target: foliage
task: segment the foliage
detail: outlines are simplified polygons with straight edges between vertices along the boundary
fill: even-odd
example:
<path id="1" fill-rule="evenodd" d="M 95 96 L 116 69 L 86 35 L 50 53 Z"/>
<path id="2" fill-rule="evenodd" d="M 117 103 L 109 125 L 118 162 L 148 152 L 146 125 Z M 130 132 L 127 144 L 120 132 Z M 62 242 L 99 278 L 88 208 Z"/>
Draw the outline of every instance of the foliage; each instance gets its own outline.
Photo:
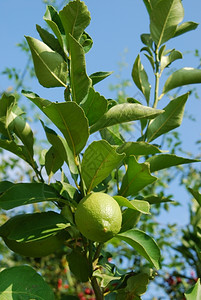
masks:
<path id="1" fill-rule="evenodd" d="M 183 68 L 172 73 L 165 82 L 161 94 L 159 94 L 159 82 L 164 70 L 175 61 L 182 58 L 182 54 L 174 49 L 166 49 L 166 42 L 197 27 L 197 23 L 191 22 L 181 23 L 184 16 L 182 2 L 178 0 L 144 1 L 150 20 L 150 33 L 141 35 L 144 51 L 152 67 L 155 80 L 154 89 L 150 85 L 148 75 L 138 54 L 132 69 L 132 79 L 146 101 L 146 106 L 133 98 L 127 98 L 124 104 L 109 100 L 95 91 L 95 85 L 112 73 L 108 72 L 97 72 L 88 76 L 86 69 L 85 55 L 91 48 L 93 43 L 92 39 L 85 30 L 91 19 L 87 6 L 79 0 L 70 1 L 59 13 L 52 5 L 48 5 L 44 18 L 53 33 L 49 33 L 46 29 L 36 26 L 41 40 L 30 37 L 26 37 L 32 56 L 35 72 L 40 84 L 47 88 L 59 87 L 64 89 L 64 102 L 54 103 L 30 91 L 23 90 L 22 94 L 34 104 L 49 119 L 50 127 L 41 122 L 50 146 L 42 151 L 39 158 L 35 155 L 34 142 L 34 134 L 18 104 L 15 96 L 4 93 L 0 100 L 0 147 L 22 159 L 36 174 L 27 183 L 6 181 L 0 182 L 0 208 L 6 210 L 44 202 L 51 203 L 51 210 L 30 214 L 22 214 L 11 218 L 0 227 L 0 234 L 9 246 L 24 243 L 28 247 L 31 243 L 44 242 L 46 238 L 54 237 L 58 231 L 65 231 L 67 237 L 58 252 L 61 257 L 65 256 L 71 272 L 79 282 L 90 282 L 97 299 L 140 299 L 145 292 L 150 281 L 154 279 L 156 272 L 161 266 L 161 256 L 159 246 L 150 234 L 146 232 L 146 221 L 143 230 L 136 228 L 150 212 L 150 206 L 170 201 L 161 194 L 150 194 L 151 190 L 157 180 L 158 171 L 175 166 L 201 161 L 171 154 L 164 154 L 160 146 L 160 139 L 168 132 L 180 126 L 183 118 L 185 106 L 189 92 L 170 100 L 163 109 L 158 109 L 158 102 L 174 88 L 189 84 L 201 83 L 201 73 L 199 69 Z M 113 197 L 121 208 L 122 214 L 122 226 L 120 232 L 106 244 L 93 242 L 87 239 L 78 231 L 74 219 L 77 206 L 81 199 L 90 193 L 99 191 L 107 193 L 110 189 Z M 31 268 L 24 265 L 4 270 L 0 273 L 3 283 L 0 287 L 0 295 L 12 297 L 16 290 L 22 294 L 26 288 L 28 298 L 31 294 L 37 299 L 53 299 L 53 293 L 40 276 Z M 117 247 L 123 243 L 134 249 L 143 259 L 144 269 L 133 266 L 131 271 L 124 272 L 108 261 L 110 256 L 105 247 Z M 126 140 L 126 136 L 119 135 L 117 126 L 137 120 L 141 127 L 141 134 L 136 141 Z M 195 287 L 186 293 L 187 299 L 199 297 L 199 280 Z M 97 131 L 101 132 L 101 139 L 90 142 L 89 137 Z M 200 235 L 200 229 L 198 225 L 192 235 Z M 61 180 L 54 180 L 53 174 L 61 174 Z M 200 202 L 200 194 L 193 190 L 193 194 Z M 21 287 L 18 280 L 22 277 L 26 279 Z M 26 280 L 32 276 L 31 286 Z M 199 255 L 200 249 L 194 245 L 195 250 Z M 26 256 L 34 256 L 31 250 Z M 154 139 L 158 144 L 150 144 Z M 110 176 L 116 180 L 115 186 Z M 69 276 L 68 283 L 73 284 Z"/>

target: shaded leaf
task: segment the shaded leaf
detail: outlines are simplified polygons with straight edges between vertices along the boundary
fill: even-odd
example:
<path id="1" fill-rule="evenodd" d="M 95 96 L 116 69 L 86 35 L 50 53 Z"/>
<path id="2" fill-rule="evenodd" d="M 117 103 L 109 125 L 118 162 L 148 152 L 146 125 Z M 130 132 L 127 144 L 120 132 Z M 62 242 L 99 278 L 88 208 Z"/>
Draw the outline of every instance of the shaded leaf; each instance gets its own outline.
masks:
<path id="1" fill-rule="evenodd" d="M 96 122 L 103 116 L 107 109 L 107 100 L 92 88 L 90 88 L 87 96 L 80 104 L 80 105 L 84 111 L 87 118 L 88 118 L 90 127 L 91 126 Z"/>
<path id="2" fill-rule="evenodd" d="M 166 197 L 162 197 L 157 195 L 151 194 L 149 195 L 144 197 L 143 200 L 147 201 L 150 204 L 158 204 L 168 202 L 172 202 L 172 200 Z"/>
<path id="3" fill-rule="evenodd" d="M 71 35 L 69 37 L 69 45 L 71 58 L 70 61 L 70 80 L 72 91 L 72 95 L 73 101 L 77 102 L 79 104 L 87 95 L 89 91 L 89 89 L 92 83 L 91 84 L 91 80 L 87 75 L 86 71 L 85 54 L 83 48 L 75 38 Z"/>
<path id="4" fill-rule="evenodd" d="M 99 120 L 99 121 L 92 125 L 90 129 L 90 133 L 93 133 L 101 129 L 117 124 L 119 124 L 132 121 L 139 120 L 146 118 L 150 119 L 154 118 L 159 114 L 163 113 L 163 110 L 156 109 L 145 106 L 138 104 L 129 103 L 126 103 L 122 104 L 118 104 L 109 109 Z"/>
<path id="5" fill-rule="evenodd" d="M 90 77 L 92 81 L 92 85 L 94 85 L 103 80 L 112 74 L 114 72 L 103 72 L 102 71 L 94 73 L 89 76 Z"/>
<path id="6" fill-rule="evenodd" d="M 124 210 L 122 214 L 122 224 L 121 228 L 120 233 L 123 232 L 127 231 L 131 229 L 136 226 L 136 225 L 140 219 L 141 215 L 141 213 L 139 211 L 128 208 Z"/>
<path id="7" fill-rule="evenodd" d="M 33 167 L 32 162 L 33 164 L 33 160 L 31 159 L 30 161 L 30 156 L 27 152 L 27 150 L 24 146 L 20 146 L 18 145 L 13 141 L 5 140 L 1 140 L 0 138 L 0 147 L 18 156 L 19 157 L 24 160 Z"/>
<path id="8" fill-rule="evenodd" d="M 26 39 L 29 45 L 31 51 L 34 64 L 35 72 L 40 84 L 43 86 L 48 88 L 53 87 L 66 87 L 67 78 L 68 74 L 67 69 L 67 64 L 64 60 L 60 54 L 54 51 L 48 46 L 44 43 L 34 38 L 26 36 Z"/>
<path id="9" fill-rule="evenodd" d="M 142 231 L 141 231 L 137 229 L 132 229 L 125 232 L 119 234 L 118 233 L 116 237 L 124 241 L 134 248 L 137 252 L 150 262 L 156 269 L 160 269 L 160 251 L 158 246 L 154 240 L 148 235 Z"/>
<path id="10" fill-rule="evenodd" d="M 176 37 L 190 31 L 195 30 L 198 26 L 200 24 L 190 21 L 189 22 L 185 22 L 178 26 L 174 35 L 174 37 Z"/>
<path id="11" fill-rule="evenodd" d="M 111 146 L 108 142 L 103 140 L 99 141 L 95 141 L 90 144 L 84 153 L 82 162 L 81 167 L 82 176 L 89 193 L 94 188 L 108 176 L 109 176 L 113 169 L 117 168 L 123 159 L 125 154 L 120 154 L 116 153 L 115 148 Z"/>
<path id="12" fill-rule="evenodd" d="M 49 179 L 61 168 L 64 162 L 64 161 L 59 154 L 59 153 L 56 148 L 52 147 L 46 152 L 45 159 L 45 167 L 47 174 L 49 177 Z"/>
<path id="13" fill-rule="evenodd" d="M 151 157 L 146 160 L 150 165 L 150 171 L 153 172 L 163 169 L 173 167 L 171 166 L 176 166 L 178 165 L 191 163 L 196 162 L 200 162 L 201 160 L 194 159 L 190 159 L 181 157 L 171 154 L 160 154 Z"/>
<path id="14" fill-rule="evenodd" d="M 184 111 L 185 105 L 189 95 L 189 93 L 185 93 L 187 94 L 182 95 L 179 97 L 169 102 L 169 103 L 164 109 L 164 113 L 159 116 L 156 117 L 150 124 L 147 130 L 146 136 L 149 143 L 155 139 L 163 134 L 172 130 L 180 126 L 182 122 Z"/>
<path id="15" fill-rule="evenodd" d="M 141 142 L 126 142 L 118 147 L 116 151 L 119 153 L 125 153 L 127 157 L 128 156 L 132 155 L 136 156 L 141 155 L 145 155 L 145 156 L 163 152 L 159 148 L 154 145 L 148 144 L 150 143 L 139 141 Z"/>
<path id="16" fill-rule="evenodd" d="M 35 270 L 28 266 L 16 266 L 18 267 L 13 267 L 3 270 L 0 274 L 0 297 L 7 300 L 20 299 L 27 300 L 31 299 L 38 300 L 55 300 L 54 294 L 52 290 L 49 286 L 43 279 Z M 15 297 L 17 294 L 17 298 Z"/>
<path id="17" fill-rule="evenodd" d="M 140 273 L 138 274 L 137 274 L 128 278 L 127 282 L 126 291 L 128 291 L 130 295 L 136 296 L 140 296 L 144 294 L 146 291 L 148 286 L 149 280 L 149 275 L 145 273 Z"/>
<path id="18" fill-rule="evenodd" d="M 136 85 L 141 91 L 145 97 L 146 99 L 148 105 L 149 103 L 149 102 L 151 86 L 148 80 L 148 77 L 146 71 L 145 71 L 140 59 L 140 55 L 138 55 L 134 63 L 132 71 L 132 77 Z"/>
<path id="19" fill-rule="evenodd" d="M 107 141 L 112 145 L 120 145 L 124 143 L 124 140 L 119 131 L 119 124 L 112 126 L 109 128 L 104 128 L 100 130 L 101 138 Z"/>
<path id="20" fill-rule="evenodd" d="M 14 185 L 14 183 L 9 181 L 1 181 L 0 184 L 0 194 L 1 194 Z"/>
<path id="21" fill-rule="evenodd" d="M 18 183 L 13 185 L 3 193 L 0 197 L 0 207 L 3 209 L 7 210 L 23 205 L 46 201 L 53 201 L 58 200 L 59 195 L 58 194 L 51 186 L 41 183 Z"/>
<path id="22" fill-rule="evenodd" d="M 183 19 L 184 15 L 184 11 L 183 6 L 181 0 L 168 0 L 164 1 L 157 1 L 150 13 L 150 30 L 152 38 L 158 47 L 162 44 L 166 42 L 174 36 L 177 28 L 177 26 Z"/>
<path id="23" fill-rule="evenodd" d="M 186 85 L 193 84 L 201 83 L 201 69 L 189 68 L 186 67 L 178 70 L 172 73 L 167 79 L 163 88 L 163 94 L 164 94 L 173 89 L 179 87 Z"/>
<path id="24" fill-rule="evenodd" d="M 128 159 L 128 168 L 125 175 L 124 176 L 122 181 L 122 185 L 119 194 L 125 197 L 136 194 L 142 189 L 146 186 L 154 182 L 157 178 L 153 176 L 150 174 L 150 170 L 149 163 L 138 163 L 135 157 L 131 155 Z"/>
<path id="25" fill-rule="evenodd" d="M 153 41 L 150 34 L 141 34 L 140 39 L 141 37 L 141 40 L 144 44 L 150 48 L 152 48 L 153 42 Z"/>
<path id="26" fill-rule="evenodd" d="M 74 250 L 70 254 L 66 256 L 67 260 L 69 264 L 69 267 L 71 271 L 80 282 L 87 282 L 91 276 L 91 267 L 85 255 L 78 251 Z"/>

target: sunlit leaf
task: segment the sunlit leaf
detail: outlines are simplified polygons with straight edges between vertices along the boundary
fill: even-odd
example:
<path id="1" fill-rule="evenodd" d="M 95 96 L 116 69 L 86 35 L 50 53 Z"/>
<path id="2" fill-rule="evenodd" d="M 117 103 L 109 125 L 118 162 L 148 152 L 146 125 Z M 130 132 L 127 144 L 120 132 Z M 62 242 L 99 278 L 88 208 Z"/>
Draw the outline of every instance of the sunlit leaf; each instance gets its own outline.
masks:
<path id="1" fill-rule="evenodd" d="M 92 80 L 92 85 L 94 85 L 103 80 L 112 74 L 114 72 L 103 72 L 102 71 L 94 73 L 89 76 Z"/>
<path id="2" fill-rule="evenodd" d="M 174 37 L 176 37 L 190 31 L 195 30 L 198 26 L 200 24 L 190 21 L 189 22 L 185 22 L 178 26 L 174 35 Z"/>
<path id="3" fill-rule="evenodd" d="M 200 278 L 199 278 L 194 286 L 192 287 L 184 294 L 186 298 L 186 300 L 199 300 L 201 297 L 201 289 Z"/>

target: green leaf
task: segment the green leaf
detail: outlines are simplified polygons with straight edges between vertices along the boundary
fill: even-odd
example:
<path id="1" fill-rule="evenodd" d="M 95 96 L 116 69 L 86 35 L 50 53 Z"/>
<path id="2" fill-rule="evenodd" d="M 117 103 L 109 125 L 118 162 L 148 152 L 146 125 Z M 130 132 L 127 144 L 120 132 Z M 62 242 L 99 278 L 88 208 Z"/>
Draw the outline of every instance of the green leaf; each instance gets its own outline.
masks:
<path id="1" fill-rule="evenodd" d="M 122 185 L 119 194 L 125 197 L 136 194 L 142 189 L 146 186 L 154 182 L 157 178 L 153 176 L 150 174 L 150 170 L 149 163 L 138 163 L 135 157 L 131 155 L 128 159 L 128 168 L 126 173 L 123 178 Z"/>
<path id="2" fill-rule="evenodd" d="M 67 141 L 68 145 L 73 153 L 74 157 L 76 157 L 84 147 L 88 139 L 89 134 L 88 130 L 88 121 L 84 114 L 83 110 L 74 102 L 65 102 L 63 103 L 53 103 L 49 105 L 43 109 L 44 112 L 48 117 L 57 127 L 63 134 Z"/>
<path id="3" fill-rule="evenodd" d="M 141 142 L 126 142 L 118 147 L 116 151 L 119 153 L 125 153 L 127 157 L 128 156 L 133 155 L 135 156 L 144 155 L 144 156 L 151 155 L 163 152 L 159 148 L 154 145 L 148 144 L 150 143 L 139 141 Z"/>
<path id="4" fill-rule="evenodd" d="M 69 267 L 71 271 L 79 281 L 83 282 L 87 282 L 91 276 L 91 268 L 89 263 L 85 255 L 78 251 L 74 250 L 73 250 L 70 255 L 67 255 L 66 257 L 69 264 Z"/>
<path id="5" fill-rule="evenodd" d="M 7 210 L 23 205 L 46 201 L 53 201 L 58 200 L 59 195 L 58 194 L 51 186 L 41 183 L 18 183 L 13 185 L 3 193 L 0 197 L 0 207 L 3 209 Z"/>
<path id="6" fill-rule="evenodd" d="M 90 75 L 89 77 L 90 77 L 92 81 L 92 85 L 94 85 L 103 80 L 112 74 L 114 72 L 105 72 L 99 71 L 101 72 L 96 72 Z"/>
<path id="7" fill-rule="evenodd" d="M 201 195 L 197 190 L 190 188 L 188 188 L 188 190 L 193 196 L 197 201 L 201 207 Z"/>
<path id="8" fill-rule="evenodd" d="M 140 296 L 144 294 L 146 291 L 148 286 L 149 280 L 149 275 L 145 273 L 140 273 L 138 274 L 137 274 L 128 278 L 127 282 L 126 291 L 128 291 L 130 295 L 136 296 Z"/>
<path id="9" fill-rule="evenodd" d="M 122 145 L 124 142 L 124 140 L 119 131 L 119 124 L 112 126 L 109 128 L 104 128 L 100 130 L 101 138 L 107 141 L 112 145 Z"/>
<path id="10" fill-rule="evenodd" d="M 140 59 L 140 55 L 138 55 L 134 63 L 132 71 L 132 77 L 136 85 L 141 91 L 145 97 L 146 99 L 148 105 L 149 103 L 149 102 L 151 86 L 148 80 L 148 77 L 146 71 L 145 71 Z"/>
<path id="11" fill-rule="evenodd" d="M 88 118 L 90 127 L 91 126 L 96 122 L 103 116 L 107 109 L 107 100 L 97 92 L 91 87 L 87 96 L 80 104 L 80 105 L 84 111 L 87 118 Z"/>
<path id="12" fill-rule="evenodd" d="M 47 238 L 56 234 L 69 226 L 65 217 L 53 211 L 46 212 L 42 212 L 38 213 L 26 214 L 17 215 L 11 218 L 5 223 L 0 227 L 0 235 L 10 240 L 14 240 L 18 242 L 26 242 L 26 243 L 35 241 Z"/>
<path id="13" fill-rule="evenodd" d="M 180 126 L 182 122 L 184 111 L 185 105 L 189 95 L 189 93 L 185 93 L 187 94 L 182 95 L 179 97 L 169 102 L 169 103 L 164 109 L 165 112 L 161 115 L 156 117 L 150 124 L 147 130 L 146 136 L 149 143 L 155 139 L 163 134 L 172 130 Z"/>
<path id="14" fill-rule="evenodd" d="M 94 188 L 108 176 L 109 176 L 113 169 L 117 168 L 123 159 L 125 154 L 120 154 L 116 153 L 115 148 L 111 146 L 108 142 L 102 140 L 100 141 L 95 141 L 90 144 L 84 153 L 81 168 L 82 177 L 85 183 L 86 187 L 89 193 Z"/>
<path id="15" fill-rule="evenodd" d="M 150 204 L 158 204 L 167 202 L 171 202 L 173 201 L 166 197 L 161 196 L 163 197 L 154 194 L 150 194 L 150 195 L 144 197 L 143 200 L 147 201 Z"/>
<path id="16" fill-rule="evenodd" d="M 26 39 L 29 45 L 31 51 L 34 64 L 35 72 L 40 84 L 43 86 L 48 88 L 53 87 L 67 87 L 66 83 L 67 81 L 68 72 L 67 68 L 67 64 L 64 60 L 60 54 L 54 51 L 48 46 L 44 43 L 34 38 L 30 37 L 27 36 Z"/>
<path id="17" fill-rule="evenodd" d="M 89 91 L 89 89 L 92 83 L 90 78 L 87 75 L 86 70 L 85 55 L 84 50 L 83 48 L 75 38 L 71 35 L 69 37 L 69 44 L 71 57 L 70 62 L 70 79 L 72 91 L 72 95 L 73 101 L 77 102 L 79 104 L 87 95 Z"/>
<path id="18" fill-rule="evenodd" d="M 174 36 L 177 29 L 177 25 L 183 20 L 184 15 L 184 11 L 181 0 L 167 0 L 165 1 L 157 1 L 150 13 L 150 30 L 152 38 L 158 47 L 162 44 L 166 42 Z"/>
<path id="19" fill-rule="evenodd" d="M 85 53 L 90 52 L 88 51 L 92 48 L 93 44 L 93 41 L 89 34 L 87 32 L 83 32 L 82 37 L 81 35 L 80 41 L 79 41 L 83 48 Z"/>
<path id="20" fill-rule="evenodd" d="M 139 120 L 146 118 L 150 119 L 154 118 L 159 114 L 163 113 L 165 111 L 161 110 L 152 108 L 138 104 L 129 103 L 126 103 L 122 104 L 118 104 L 109 109 L 95 124 L 91 126 L 90 131 L 91 134 L 97 131 L 106 127 L 112 126 L 116 124 L 119 124 L 132 121 Z"/>
<path id="21" fill-rule="evenodd" d="M 50 5 L 47 5 L 46 11 L 44 16 L 43 18 L 55 34 L 58 40 L 61 47 L 64 51 L 67 56 L 67 49 L 65 32 L 60 18 L 58 13 L 54 7 Z"/>
<path id="22" fill-rule="evenodd" d="M 38 106 L 40 110 L 44 112 L 43 109 L 52 103 L 51 101 L 41 98 L 40 96 L 30 91 L 21 90 L 23 91 L 21 93 L 30 100 L 36 105 Z"/>
<path id="23" fill-rule="evenodd" d="M 53 147 L 52 147 L 46 152 L 45 159 L 45 167 L 47 174 L 49 177 L 49 179 L 61 168 L 64 162 L 64 161 L 59 154 L 59 150 L 58 152 L 57 149 Z"/>
<path id="24" fill-rule="evenodd" d="M 165 56 L 164 54 L 161 58 L 161 72 L 173 62 L 178 59 L 181 59 L 183 57 L 181 52 L 178 51 L 174 49 L 170 51 L 169 55 Z"/>
<path id="25" fill-rule="evenodd" d="M 201 160 L 194 159 L 190 159 L 181 157 L 171 154 L 161 154 L 150 157 L 146 160 L 150 165 L 150 171 L 153 172 L 163 169 L 173 167 L 171 166 L 175 166 L 183 164 L 187 164 L 195 162 L 200 162 Z"/>
<path id="26" fill-rule="evenodd" d="M 158 0 L 143 0 L 144 3 L 147 9 L 147 11 L 149 14 L 150 15 L 152 10 L 154 6 Z"/>
<path id="27" fill-rule="evenodd" d="M 199 300 L 201 297 L 201 291 L 200 278 L 196 281 L 198 282 L 185 293 L 184 294 L 186 298 L 186 300 Z"/>
<path id="28" fill-rule="evenodd" d="M 18 145 L 13 141 L 5 140 L 1 140 L 0 138 L 0 147 L 16 155 L 27 162 L 28 163 L 32 166 L 33 160 L 31 159 L 30 161 L 30 156 L 27 152 L 27 150 L 24 146 L 20 146 Z"/>
<path id="29" fill-rule="evenodd" d="M 150 34 L 143 34 L 140 36 L 142 43 L 143 43 L 150 48 L 152 48 L 153 42 L 153 41 Z"/>
<path id="30" fill-rule="evenodd" d="M 16 266 L 18 267 L 13 267 L 3 270 L 0 274 L 0 297 L 7 300 L 20 299 L 27 300 L 31 299 L 38 300 L 55 300 L 54 294 L 52 290 L 49 286 L 43 279 L 35 270 L 28 266 Z"/>
<path id="31" fill-rule="evenodd" d="M 58 152 L 60 157 L 66 162 L 69 167 L 71 174 L 74 176 L 78 175 L 78 169 L 74 159 L 73 153 L 70 149 L 65 139 L 57 134 L 55 131 L 45 126 L 43 122 L 41 122 L 45 131 L 47 138 L 49 142 Z"/>
<path id="32" fill-rule="evenodd" d="M 14 185 L 14 183 L 9 181 L 3 181 L 1 182 L 0 183 L 0 194 L 1 194 Z"/>
<path id="33" fill-rule="evenodd" d="M 113 196 L 113 197 L 117 202 L 120 206 L 129 208 L 135 210 L 139 211 L 141 213 L 146 214 L 150 214 L 149 209 L 150 211 L 150 206 L 148 202 L 141 200 L 133 200 L 129 201 L 127 198 L 120 196 L 116 195 L 118 196 Z"/>
<path id="34" fill-rule="evenodd" d="M 154 240 L 148 235 L 142 231 L 141 231 L 137 229 L 132 229 L 123 233 L 117 234 L 117 238 L 124 241 L 134 248 L 137 252 L 150 262 L 156 269 L 160 269 L 160 251 L 158 246 Z"/>
<path id="35" fill-rule="evenodd" d="M 174 35 L 174 37 L 176 37 L 190 31 L 195 30 L 198 26 L 200 24 L 191 21 L 189 22 L 185 22 L 178 26 Z"/>
<path id="36" fill-rule="evenodd" d="M 139 222 L 141 215 L 141 213 L 139 211 L 128 208 L 124 210 L 122 214 L 122 224 L 121 228 L 120 233 L 127 231 L 135 227 L 138 222 Z"/>
<path id="37" fill-rule="evenodd" d="M 90 14 L 87 7 L 84 2 L 80 1 L 71 1 L 59 12 L 59 16 L 62 22 L 64 28 L 67 41 L 67 43 L 68 47 L 70 43 L 69 40 L 69 36 L 72 35 L 75 39 L 75 40 L 79 41 L 85 29 L 90 23 L 91 17 L 90 19 Z M 72 54 L 72 51 L 69 52 Z"/>
<path id="38" fill-rule="evenodd" d="M 11 127 L 10 129 L 13 120 L 12 111 L 16 103 L 15 97 L 10 95 L 11 96 L 9 96 L 4 93 L 1 97 L 0 100 L 0 108 L 1 106 L 0 115 L 0 133 L 2 133 L 5 138 L 12 140 L 11 134 L 10 131 Z"/>
<path id="39" fill-rule="evenodd" d="M 186 67 L 178 70 L 172 73 L 167 79 L 163 88 L 163 94 L 164 94 L 173 89 L 179 87 L 186 85 L 193 84 L 201 83 L 201 69 L 189 68 Z"/>

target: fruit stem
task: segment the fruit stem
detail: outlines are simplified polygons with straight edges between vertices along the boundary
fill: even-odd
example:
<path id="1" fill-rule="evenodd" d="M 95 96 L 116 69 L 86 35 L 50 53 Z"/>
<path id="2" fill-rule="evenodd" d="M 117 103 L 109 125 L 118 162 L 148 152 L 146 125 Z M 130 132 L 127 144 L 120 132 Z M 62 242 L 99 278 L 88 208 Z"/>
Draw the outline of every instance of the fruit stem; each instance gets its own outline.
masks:
<path id="1" fill-rule="evenodd" d="M 99 243 L 96 249 L 96 251 L 94 255 L 93 261 L 94 267 L 97 263 L 97 261 L 100 255 L 100 253 L 102 249 L 103 245 L 103 243 Z"/>

